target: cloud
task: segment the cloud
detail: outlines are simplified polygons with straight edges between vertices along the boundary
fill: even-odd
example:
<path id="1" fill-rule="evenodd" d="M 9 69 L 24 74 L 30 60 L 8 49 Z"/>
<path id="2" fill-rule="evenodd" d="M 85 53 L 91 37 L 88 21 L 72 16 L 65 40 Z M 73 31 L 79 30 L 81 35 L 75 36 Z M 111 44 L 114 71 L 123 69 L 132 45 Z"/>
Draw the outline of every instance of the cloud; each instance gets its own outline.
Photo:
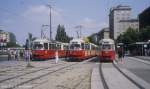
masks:
<path id="1" fill-rule="evenodd" d="M 105 27 L 108 27 L 108 24 L 104 22 L 100 23 L 101 22 L 96 22 L 96 20 L 89 18 L 84 18 L 80 23 L 81 26 L 82 24 L 83 28 L 90 29 L 101 29 Z"/>
<path id="2" fill-rule="evenodd" d="M 43 5 L 33 5 L 35 6 L 30 6 L 26 9 L 22 11 L 14 18 L 8 19 L 3 22 L 6 26 L 6 29 L 8 29 L 8 31 L 13 32 L 16 36 L 18 41 L 22 43 L 24 43 L 26 38 L 27 38 L 28 34 L 27 36 L 28 32 L 29 32 L 33 34 L 33 36 L 38 37 L 40 37 L 41 28 L 42 24 L 48 24 L 49 26 L 49 10 L 50 10 L 47 6 Z M 52 9 L 52 30 L 53 34 L 52 32 L 53 39 L 56 33 L 56 27 L 59 23 L 60 24 L 64 23 L 63 12 L 63 10 L 59 8 L 55 8 L 57 7 L 53 8 Z M 49 37 L 49 30 L 47 30 L 47 37 Z M 22 33 L 24 34 L 19 34 Z"/>
<path id="3" fill-rule="evenodd" d="M 81 25 L 85 28 L 92 29 L 97 27 L 99 25 L 92 19 L 88 18 L 84 18 L 81 22 Z"/>
<path id="4" fill-rule="evenodd" d="M 49 21 L 49 16 L 50 10 L 48 6 L 44 5 L 38 5 L 34 6 L 30 6 L 22 15 L 23 16 L 34 22 L 44 24 L 42 23 L 47 23 L 48 25 Z M 63 15 L 62 17 L 63 10 L 62 9 L 52 8 L 51 11 L 52 16 L 52 20 L 54 24 L 63 23 Z"/>
<path id="5" fill-rule="evenodd" d="M 105 22 L 101 22 L 103 23 L 100 23 L 100 27 L 101 29 L 104 28 L 109 27 L 109 24 Z"/>
<path id="6" fill-rule="evenodd" d="M 75 27 L 77 27 L 76 30 L 79 30 L 78 26 L 82 25 L 80 26 L 82 26 L 81 31 L 82 36 L 85 37 L 91 35 L 93 33 L 97 33 L 98 32 L 103 28 L 108 27 L 108 23 L 106 22 L 102 22 L 98 21 L 98 22 L 94 19 L 89 18 L 85 18 L 78 23 L 81 23 L 77 26 Z"/>

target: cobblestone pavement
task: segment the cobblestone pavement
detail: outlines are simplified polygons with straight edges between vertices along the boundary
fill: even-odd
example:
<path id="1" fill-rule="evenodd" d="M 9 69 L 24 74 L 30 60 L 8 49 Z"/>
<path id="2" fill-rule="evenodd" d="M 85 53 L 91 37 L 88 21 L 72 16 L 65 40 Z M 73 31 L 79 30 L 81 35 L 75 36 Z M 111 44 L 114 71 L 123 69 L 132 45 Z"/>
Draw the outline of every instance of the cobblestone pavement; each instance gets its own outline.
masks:
<path id="1" fill-rule="evenodd" d="M 79 65 L 78 65 L 68 68 L 64 70 L 62 70 L 49 76 L 45 77 L 45 80 L 47 80 L 47 82 L 39 86 L 34 87 L 33 89 L 42 89 L 44 87 L 46 89 L 90 89 L 91 78 L 91 74 L 92 68 L 93 67 L 92 63 L 87 63 Z"/>
<path id="2" fill-rule="evenodd" d="M 27 68 L 27 62 L 23 61 L 4 61 L 0 63 L 0 68 L 1 66 L 0 73 L 0 89 L 6 89 L 10 87 L 14 86 L 22 82 L 30 80 L 32 81 L 22 84 L 16 87 L 11 88 L 14 89 L 90 89 L 91 77 L 91 73 L 94 63 L 89 62 L 85 62 L 81 64 L 80 62 L 73 62 L 59 61 L 57 65 L 55 62 L 55 60 L 50 60 L 46 61 L 35 61 L 31 62 L 32 66 L 35 66 L 32 68 Z M 57 72 L 47 75 L 43 77 L 39 77 L 39 79 L 31 80 L 33 78 L 41 75 L 48 72 L 58 70 L 60 65 L 65 66 L 70 65 L 73 64 L 78 64 L 67 68 L 65 68 Z M 55 68 L 48 69 L 43 71 L 44 68 L 53 67 L 51 66 L 55 66 Z"/>

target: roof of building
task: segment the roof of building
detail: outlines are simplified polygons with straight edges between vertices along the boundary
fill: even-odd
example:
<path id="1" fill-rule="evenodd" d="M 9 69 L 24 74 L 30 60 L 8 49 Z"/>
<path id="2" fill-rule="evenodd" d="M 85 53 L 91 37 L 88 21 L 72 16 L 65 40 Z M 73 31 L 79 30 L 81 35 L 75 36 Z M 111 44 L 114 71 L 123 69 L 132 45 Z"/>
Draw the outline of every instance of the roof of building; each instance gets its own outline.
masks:
<path id="1" fill-rule="evenodd" d="M 105 27 L 107 28 L 104 28 L 97 33 L 105 32 L 109 32 L 109 30 L 110 32 L 109 27 Z"/>
<path id="2" fill-rule="evenodd" d="M 141 15 L 145 13 L 150 12 L 150 6 L 147 8 L 143 10 L 145 11 L 143 11 L 138 15 Z"/>
<path id="3" fill-rule="evenodd" d="M 111 12 L 115 10 L 131 10 L 130 6 L 119 5 L 115 7 L 112 7 L 110 10 L 110 12 Z"/>

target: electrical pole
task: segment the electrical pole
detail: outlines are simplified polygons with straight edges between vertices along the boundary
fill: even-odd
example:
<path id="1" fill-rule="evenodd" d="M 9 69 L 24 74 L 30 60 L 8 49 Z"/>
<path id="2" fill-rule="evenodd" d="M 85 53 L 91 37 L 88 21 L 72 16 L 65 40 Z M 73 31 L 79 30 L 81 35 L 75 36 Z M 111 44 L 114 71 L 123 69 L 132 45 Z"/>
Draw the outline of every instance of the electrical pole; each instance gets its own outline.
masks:
<path id="1" fill-rule="evenodd" d="M 30 62 L 31 62 L 31 40 L 29 32 L 28 34 L 28 42 L 27 46 L 28 44 L 28 49 L 26 50 L 27 52 L 26 56 L 28 56 L 28 62 L 27 67 L 30 67 L 31 68 L 35 66 L 32 66 Z"/>
<path id="2" fill-rule="evenodd" d="M 77 35 L 77 38 L 80 38 L 79 35 L 78 31 L 76 31 Z"/>
<path id="3" fill-rule="evenodd" d="M 79 25 L 74 28 L 80 29 L 79 30 L 80 34 L 78 33 L 76 33 L 80 35 L 77 37 L 81 38 L 82 36 L 82 31 L 81 31 L 83 27 L 82 25 Z"/>
<path id="4" fill-rule="evenodd" d="M 50 30 L 50 40 L 52 40 L 52 31 L 51 18 L 51 9 L 52 9 L 51 5 L 46 5 L 49 7 L 50 11 L 49 16 L 50 14 L 50 20 L 49 18 L 50 24 L 50 28 L 49 26 Z"/>
<path id="5" fill-rule="evenodd" d="M 42 24 L 41 31 L 41 39 L 43 39 L 43 26 Z"/>
<path id="6" fill-rule="evenodd" d="M 43 24 L 41 28 L 41 39 L 46 38 L 47 38 L 45 32 L 44 34 L 44 30 L 47 30 L 43 27 L 48 27 L 50 25 L 47 25 Z"/>

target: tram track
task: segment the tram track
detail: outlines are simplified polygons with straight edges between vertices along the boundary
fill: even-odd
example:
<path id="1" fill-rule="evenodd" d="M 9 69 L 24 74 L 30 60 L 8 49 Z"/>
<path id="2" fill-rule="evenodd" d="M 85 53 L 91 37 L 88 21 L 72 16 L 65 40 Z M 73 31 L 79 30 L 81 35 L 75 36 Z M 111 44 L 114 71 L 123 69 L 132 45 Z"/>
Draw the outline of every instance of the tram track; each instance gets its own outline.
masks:
<path id="1" fill-rule="evenodd" d="M 2 83 L 9 80 L 17 78 L 23 76 L 33 73 L 35 73 L 39 71 L 44 70 L 58 66 L 59 65 L 55 65 L 53 66 L 48 67 L 44 68 L 43 68 L 29 72 L 22 74 L 11 77 L 6 79 L 0 80 L 0 83 Z M 62 63 L 61 65 L 63 65 Z M 24 68 L 24 70 L 25 70 L 25 69 Z"/>
<path id="2" fill-rule="evenodd" d="M 16 88 L 16 87 L 24 84 L 37 79 L 47 75 L 51 72 L 45 73 L 47 74 L 42 74 L 42 75 L 34 77 L 30 79 L 31 78 L 27 79 L 27 81 L 20 82 L 19 84 L 13 84 L 12 80 L 13 81 L 15 81 L 13 82 L 23 79 L 23 77 L 30 76 L 31 75 L 35 75 L 39 72 L 43 71 L 43 73 L 47 70 L 48 72 L 50 69 L 60 66 L 61 67 L 63 67 L 61 66 L 65 64 L 59 64 L 60 65 L 56 65 L 48 67 L 33 71 L 19 75 L 5 79 L 1 80 L 0 83 L 2 85 L 3 85 L 7 84 L 5 85 L 9 84 L 11 86 L 6 87 L 6 89 L 11 89 Z M 71 65 L 77 64 L 75 63 Z M 58 71 L 57 69 L 56 71 Z"/>
<path id="3" fill-rule="evenodd" d="M 135 81 L 121 70 L 116 64 L 112 63 L 110 64 L 118 71 L 120 71 L 118 72 L 122 75 L 128 80 L 132 83 L 139 89 L 146 89 L 144 87 Z M 107 81 L 106 83 L 106 79 L 105 74 L 103 70 L 103 66 L 102 68 L 103 63 L 100 63 L 99 68 L 100 75 L 102 83 L 104 89 L 111 89 L 111 88 L 108 83 Z M 113 77 L 113 76 L 112 75 L 112 77 Z"/>
<path id="4" fill-rule="evenodd" d="M 102 70 L 102 63 L 100 63 L 99 67 L 99 71 L 101 78 L 101 79 L 104 89 L 109 89 L 108 85 L 105 80 L 103 71 Z"/>
<path id="5" fill-rule="evenodd" d="M 34 78 L 32 78 L 26 81 L 20 83 L 12 87 L 12 89 L 13 89 L 20 86 L 30 82 L 41 78 L 56 72 L 69 67 L 75 65 L 77 63 L 63 67 L 60 68 L 56 70 L 46 73 L 43 74 Z"/>
<path id="6" fill-rule="evenodd" d="M 127 75 L 122 71 L 121 70 L 116 64 L 112 63 L 115 68 L 124 76 L 129 80 L 140 89 L 145 89 L 145 88 L 135 81 L 130 77 Z"/>
<path id="7" fill-rule="evenodd" d="M 0 73 L 12 71 L 11 69 L 12 69 L 16 69 L 16 71 L 22 70 L 25 70 L 23 66 L 20 70 L 20 67 L 19 70 L 17 70 L 18 66 L 17 68 L 17 66 L 14 67 L 10 66 L 6 66 L 6 68 L 2 66 L 2 67 L 6 69 L 0 70 Z M 13 71 L 14 71 L 14 70 L 13 70 Z"/>
<path id="8" fill-rule="evenodd" d="M 55 66 L 42 69 L 41 69 L 34 71 L 24 74 L 20 75 L 10 78 L 9 78 L 5 80 L 1 81 L 1 83 L 5 84 L 9 83 L 12 85 L 8 88 L 5 89 L 14 89 L 18 87 L 31 82 L 35 80 L 37 80 L 48 75 L 55 73 L 59 71 L 70 67 L 81 63 L 80 61 L 80 63 L 76 63 L 70 64 L 64 66 L 60 66 L 60 68 L 58 68 L 58 65 L 56 65 Z M 26 78 L 28 74 L 28 76 L 34 75 L 36 76 L 34 76 L 31 78 L 24 80 L 19 79 L 22 78 Z M 20 80 L 20 82 L 15 84 L 15 82 L 13 83 L 12 81 L 18 81 L 16 80 Z M 56 67 L 57 66 L 57 68 L 53 70 L 49 70 L 52 68 Z M 36 74 L 38 72 L 43 74 L 36 75 Z"/>

